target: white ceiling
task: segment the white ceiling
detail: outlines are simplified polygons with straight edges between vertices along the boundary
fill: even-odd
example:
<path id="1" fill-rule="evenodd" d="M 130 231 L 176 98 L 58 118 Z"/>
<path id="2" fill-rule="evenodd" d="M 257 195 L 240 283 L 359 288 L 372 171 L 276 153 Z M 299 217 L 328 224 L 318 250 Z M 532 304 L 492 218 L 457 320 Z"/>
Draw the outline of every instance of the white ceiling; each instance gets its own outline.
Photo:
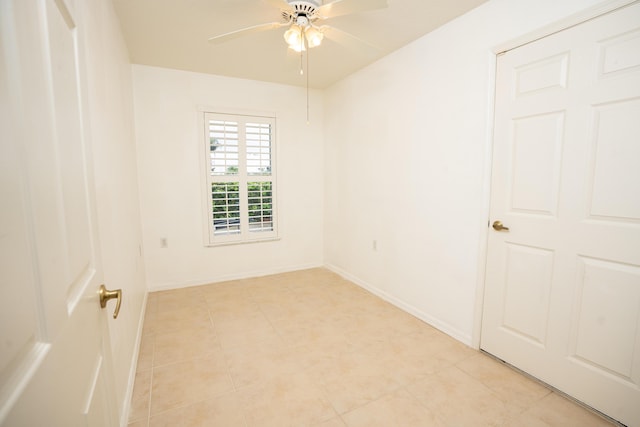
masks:
<path id="1" fill-rule="evenodd" d="M 133 63 L 293 85 L 306 86 L 306 75 L 300 76 L 301 55 L 287 48 L 283 35 L 285 28 L 251 34 L 219 44 L 209 43 L 207 38 L 249 26 L 282 20 L 280 11 L 264 0 L 113 0 Z M 376 51 L 363 44 L 353 43 L 341 44 L 325 38 L 321 46 L 309 50 L 309 85 L 313 88 L 324 88 L 485 2 L 486 0 L 388 0 L 388 8 L 328 19 L 323 23 L 352 34 L 377 47 Z"/>

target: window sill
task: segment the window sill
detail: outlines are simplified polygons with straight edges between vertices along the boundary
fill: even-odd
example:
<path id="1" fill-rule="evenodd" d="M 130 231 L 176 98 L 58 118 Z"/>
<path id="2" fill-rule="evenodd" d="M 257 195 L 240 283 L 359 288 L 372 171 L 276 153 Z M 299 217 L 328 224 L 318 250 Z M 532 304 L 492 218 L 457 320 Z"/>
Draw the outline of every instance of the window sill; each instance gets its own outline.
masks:
<path id="1" fill-rule="evenodd" d="M 261 239 L 257 239 L 238 241 L 214 242 L 207 242 L 204 246 L 208 248 L 213 248 L 222 246 L 241 245 L 258 243 L 267 242 L 272 242 L 282 240 L 277 236 L 275 237 L 270 237 Z"/>

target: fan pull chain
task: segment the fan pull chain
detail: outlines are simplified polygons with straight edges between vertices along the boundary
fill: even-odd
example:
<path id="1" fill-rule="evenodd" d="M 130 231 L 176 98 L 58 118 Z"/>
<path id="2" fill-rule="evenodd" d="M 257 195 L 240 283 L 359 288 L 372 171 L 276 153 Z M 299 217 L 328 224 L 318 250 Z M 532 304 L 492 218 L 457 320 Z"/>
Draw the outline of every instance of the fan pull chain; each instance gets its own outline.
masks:
<path id="1" fill-rule="evenodd" d="M 300 34 L 300 75 L 302 75 L 304 74 L 303 67 L 303 63 L 304 43 L 304 36 L 302 28 L 301 27 Z"/>
<path id="2" fill-rule="evenodd" d="M 310 124 L 309 113 L 309 54 L 310 48 L 308 52 L 307 50 L 306 60 L 307 64 L 306 65 L 307 70 L 306 79 L 306 99 L 307 103 L 306 107 L 307 123 L 308 126 Z"/>

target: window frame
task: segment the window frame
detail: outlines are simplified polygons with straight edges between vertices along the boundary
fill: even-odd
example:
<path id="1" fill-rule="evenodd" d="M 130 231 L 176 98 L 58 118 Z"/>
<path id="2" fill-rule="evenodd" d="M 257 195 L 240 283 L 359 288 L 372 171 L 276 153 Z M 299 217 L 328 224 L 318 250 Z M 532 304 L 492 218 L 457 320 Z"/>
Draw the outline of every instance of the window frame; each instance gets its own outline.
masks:
<path id="1" fill-rule="evenodd" d="M 202 138 L 201 143 L 202 161 L 204 177 L 203 181 L 203 202 L 204 224 L 203 230 L 205 246 L 214 246 L 249 243 L 278 240 L 277 183 L 277 145 L 276 118 L 274 114 L 219 112 L 214 109 L 199 109 L 199 119 Z M 238 173 L 215 175 L 211 174 L 211 163 L 210 132 L 209 123 L 212 121 L 237 122 L 238 126 Z M 215 183 L 237 183 L 239 187 L 240 211 L 239 233 L 215 234 L 212 186 Z M 248 159 L 247 144 L 247 124 L 268 124 L 270 128 L 270 174 L 249 174 L 247 168 Z M 248 185 L 255 182 L 271 182 L 271 231 L 252 231 L 249 222 L 249 194 Z"/>

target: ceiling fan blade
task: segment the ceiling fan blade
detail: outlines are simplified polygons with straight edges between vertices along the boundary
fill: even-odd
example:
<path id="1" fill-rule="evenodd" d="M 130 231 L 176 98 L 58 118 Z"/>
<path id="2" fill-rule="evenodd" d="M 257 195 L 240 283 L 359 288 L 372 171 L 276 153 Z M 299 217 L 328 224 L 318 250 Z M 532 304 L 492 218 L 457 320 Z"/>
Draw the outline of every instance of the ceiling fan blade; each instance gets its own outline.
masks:
<path id="1" fill-rule="evenodd" d="M 265 3 L 276 8 L 278 8 L 284 10 L 290 10 L 292 9 L 288 2 L 285 0 L 261 0 Z"/>
<path id="2" fill-rule="evenodd" d="M 350 49 L 361 53 L 367 56 L 376 56 L 382 49 L 352 34 L 327 25 L 325 25 L 318 27 L 325 37 L 338 43 Z"/>
<path id="3" fill-rule="evenodd" d="M 225 42 L 235 38 L 258 32 L 279 28 L 285 26 L 290 25 L 291 22 L 272 22 L 270 23 L 261 24 L 237 30 L 223 34 L 215 36 L 209 38 L 208 41 L 215 44 Z"/>
<path id="4" fill-rule="evenodd" d="M 323 19 L 331 18 L 344 15 L 358 13 L 388 7 L 387 0 L 338 0 L 325 4 L 317 9 L 317 14 Z"/>

